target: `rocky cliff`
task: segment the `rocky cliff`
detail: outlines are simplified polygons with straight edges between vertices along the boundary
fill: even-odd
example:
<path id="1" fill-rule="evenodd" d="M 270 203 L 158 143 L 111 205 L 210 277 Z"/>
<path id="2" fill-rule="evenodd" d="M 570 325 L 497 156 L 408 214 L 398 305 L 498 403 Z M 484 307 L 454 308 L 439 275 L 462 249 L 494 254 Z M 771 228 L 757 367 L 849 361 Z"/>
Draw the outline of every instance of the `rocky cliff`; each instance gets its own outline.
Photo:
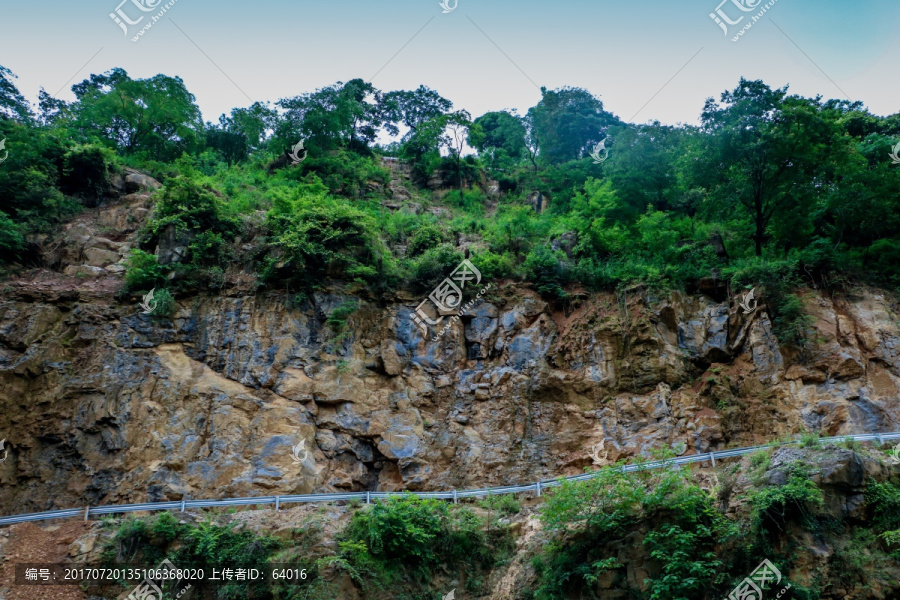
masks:
<path id="1" fill-rule="evenodd" d="M 803 296 L 812 325 L 809 346 L 802 351 L 781 347 L 773 334 L 763 291 L 759 307 L 748 315 L 715 284 L 703 293 L 664 293 L 638 288 L 619 294 L 581 295 L 564 307 L 551 305 L 522 284 L 499 281 L 473 310 L 435 343 L 412 324 L 411 311 L 421 299 L 399 293 L 391 302 L 361 301 L 340 332 L 325 324 L 329 315 L 351 297 L 340 286 L 301 298 L 276 292 L 249 293 L 234 285 L 219 295 L 179 296 L 174 316 L 165 319 L 144 315 L 137 300 L 117 300 L 124 259 L 149 208 L 152 182 L 130 173 L 119 201 L 83 214 L 56 237 L 42 240 L 45 266 L 0 285 L 0 438 L 6 438 L 10 458 L 0 465 L 0 509 L 7 514 L 64 507 L 153 500 L 341 490 L 443 489 L 528 482 L 578 472 L 591 463 L 590 448 L 602 465 L 672 443 L 688 453 L 752 444 L 807 431 L 829 435 L 900 430 L 900 314 L 894 297 L 868 288 L 835 295 L 809 291 Z"/>

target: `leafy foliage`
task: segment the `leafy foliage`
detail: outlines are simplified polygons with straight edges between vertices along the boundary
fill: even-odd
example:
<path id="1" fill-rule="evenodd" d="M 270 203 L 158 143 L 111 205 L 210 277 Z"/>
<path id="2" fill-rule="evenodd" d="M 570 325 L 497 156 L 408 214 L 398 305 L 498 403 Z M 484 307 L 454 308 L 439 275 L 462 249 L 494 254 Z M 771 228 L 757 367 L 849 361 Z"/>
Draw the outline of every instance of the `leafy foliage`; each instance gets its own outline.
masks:
<path id="1" fill-rule="evenodd" d="M 563 598 L 592 586 L 606 573 L 616 576 L 621 566 L 608 547 L 612 540 L 621 539 L 642 523 L 649 530 L 643 539 L 643 545 L 661 567 L 660 574 L 647 579 L 649 597 L 655 600 L 700 597 L 705 590 L 723 580 L 726 564 L 717 554 L 715 545 L 735 534 L 734 527 L 714 509 L 712 498 L 691 482 L 688 469 L 675 467 L 664 470 L 627 473 L 613 468 L 600 470 L 594 478 L 581 482 L 565 482 L 550 496 L 542 510 L 541 518 L 548 530 L 558 535 L 546 554 L 536 561 L 539 583 L 535 593 L 535 599 Z"/>
<path id="2" fill-rule="evenodd" d="M 391 498 L 355 513 L 350 523 L 340 536 L 341 557 L 359 573 L 367 573 L 380 585 L 389 583 L 405 573 L 420 581 L 430 579 L 436 569 L 464 569 L 470 581 L 477 581 L 477 574 L 491 567 L 511 550 L 511 538 L 506 530 L 485 531 L 482 521 L 469 509 L 462 507 L 451 508 L 447 503 L 430 499 L 419 499 L 412 495 Z"/>

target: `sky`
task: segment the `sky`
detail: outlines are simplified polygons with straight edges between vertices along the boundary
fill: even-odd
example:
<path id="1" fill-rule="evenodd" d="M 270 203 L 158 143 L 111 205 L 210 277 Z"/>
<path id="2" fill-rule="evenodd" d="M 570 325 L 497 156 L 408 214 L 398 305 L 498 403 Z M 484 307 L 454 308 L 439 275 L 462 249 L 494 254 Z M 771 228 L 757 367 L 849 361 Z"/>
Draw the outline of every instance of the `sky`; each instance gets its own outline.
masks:
<path id="1" fill-rule="evenodd" d="M 206 120 L 216 121 L 221 114 L 256 101 L 278 100 L 359 76 L 385 91 L 429 86 L 475 117 L 492 110 L 515 109 L 522 115 L 540 99 L 540 88 L 581 87 L 602 98 L 605 108 L 627 122 L 697 123 L 705 100 L 735 87 L 741 77 L 763 80 L 774 88 L 789 85 L 793 94 L 860 100 L 876 115 L 900 112 L 900 72 L 897 41 L 900 30 L 900 3 L 895 0 L 724 0 L 551 0 L 445 0 L 450 11 L 445 14 L 438 0 L 330 0 L 326 2 L 263 0 L 123 0 L 0 0 L 0 63 L 18 75 L 17 87 L 34 103 L 40 88 L 71 101 L 71 86 L 94 74 L 121 66 L 135 79 L 161 74 L 180 76 L 196 98 Z M 144 19 L 124 32 L 109 15 L 118 9 L 130 20 Z M 168 3 L 175 2 L 135 43 L 132 38 Z M 728 36 L 709 15 L 717 11 L 738 25 L 728 26 Z M 772 5 L 735 43 L 731 38 L 768 4 Z"/>

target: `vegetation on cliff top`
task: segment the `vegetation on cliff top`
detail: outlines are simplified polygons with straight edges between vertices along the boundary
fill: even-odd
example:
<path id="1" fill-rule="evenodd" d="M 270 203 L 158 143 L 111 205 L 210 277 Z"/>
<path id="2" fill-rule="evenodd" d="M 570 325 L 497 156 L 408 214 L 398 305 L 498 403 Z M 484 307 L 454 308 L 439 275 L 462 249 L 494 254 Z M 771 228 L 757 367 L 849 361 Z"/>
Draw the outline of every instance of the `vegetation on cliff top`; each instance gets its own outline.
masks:
<path id="1" fill-rule="evenodd" d="M 806 98 L 748 79 L 704 104 L 700 126 L 636 125 L 622 122 L 595 96 L 580 88 L 542 89 L 542 99 L 523 116 L 499 110 L 474 118 L 429 88 L 384 92 L 357 78 L 270 104 L 258 102 L 222 116 L 217 124 L 203 122 L 193 97 L 178 77 L 133 78 L 119 68 L 74 84 L 75 102 L 63 102 L 42 92 L 37 107 L 30 106 L 15 87 L 13 73 L 0 66 L 0 136 L 10 154 L 0 170 L 0 265 L 36 264 L 41 236 L 83 208 L 102 202 L 110 175 L 125 166 L 146 170 L 163 182 L 153 218 L 145 225 L 126 280 L 131 291 L 167 286 L 174 291 L 225 288 L 236 272 L 255 274 L 258 285 L 310 288 L 332 279 L 356 282 L 359 292 L 378 296 L 404 286 L 425 290 L 457 263 L 463 242 L 473 248 L 473 260 L 486 277 L 531 281 L 544 296 L 563 299 L 576 284 L 597 290 L 636 282 L 682 287 L 714 274 L 739 287 L 762 284 L 777 330 L 786 341 L 796 341 L 803 326 L 798 303 L 789 290 L 797 284 L 838 285 L 852 279 L 894 286 L 900 283 L 900 170 L 888 157 L 900 131 L 900 115 L 873 116 L 859 102 Z M 164 234 L 184 243 L 188 251 L 182 259 L 161 264 L 154 252 Z M 394 182 L 379 157 L 401 158 L 412 170 L 412 185 Z M 285 153 L 303 139 L 307 159 L 292 166 Z M 396 141 L 379 146 L 379 135 L 393 135 Z"/>

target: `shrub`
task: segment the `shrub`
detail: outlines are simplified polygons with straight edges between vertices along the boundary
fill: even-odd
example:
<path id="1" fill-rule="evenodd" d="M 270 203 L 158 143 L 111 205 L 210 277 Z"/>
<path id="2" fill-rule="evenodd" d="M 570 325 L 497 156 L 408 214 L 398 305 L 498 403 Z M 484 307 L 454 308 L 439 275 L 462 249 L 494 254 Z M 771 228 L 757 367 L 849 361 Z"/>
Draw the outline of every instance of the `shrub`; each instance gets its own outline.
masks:
<path id="1" fill-rule="evenodd" d="M 173 296 L 167 289 L 163 288 L 163 289 L 154 290 L 154 295 L 153 299 L 155 303 L 155 307 L 151 314 L 158 317 L 169 317 L 175 312 L 176 304 Z"/>
<path id="2" fill-rule="evenodd" d="M 425 226 L 417 231 L 409 243 L 407 250 L 407 256 L 414 257 L 418 256 L 427 251 L 441 244 L 444 240 L 444 235 L 442 231 L 436 227 Z"/>
<path id="3" fill-rule="evenodd" d="M 148 224 L 148 229 L 153 236 L 158 235 L 163 229 L 172 224 L 180 231 L 189 231 L 197 233 L 212 232 L 231 233 L 237 225 L 232 221 L 223 217 L 221 200 L 209 190 L 200 185 L 193 177 L 184 175 L 169 180 L 160 192 L 153 214 L 153 218 Z"/>
<path id="4" fill-rule="evenodd" d="M 805 448 L 815 447 L 819 445 L 820 438 L 817 434 L 811 433 L 803 434 L 800 441 L 800 447 Z"/>
<path id="5" fill-rule="evenodd" d="M 136 249 L 132 250 L 127 262 L 127 270 L 125 278 L 125 290 L 130 291 L 148 291 L 159 286 L 166 284 L 169 268 L 159 264 L 156 256 L 142 250 Z"/>
<path id="6" fill-rule="evenodd" d="M 354 300 L 350 300 L 343 303 L 332 311 L 329 315 L 326 321 L 327 324 L 337 336 L 341 336 L 345 332 L 347 325 L 347 318 L 359 309 L 359 303 Z"/>
<path id="7" fill-rule="evenodd" d="M 611 541 L 622 538 L 638 528 L 649 529 L 642 543 L 661 566 L 661 573 L 644 581 L 651 599 L 657 600 L 702 597 L 706 590 L 724 580 L 726 563 L 718 557 L 716 545 L 734 536 L 736 530 L 725 518 L 714 510 L 712 497 L 689 481 L 689 469 L 681 467 L 653 472 L 643 471 L 627 473 L 614 468 L 601 469 L 593 479 L 580 482 L 564 482 L 549 496 L 541 510 L 541 519 L 549 531 L 558 536 L 534 563 L 539 579 L 534 598 L 541 600 L 565 598 L 587 591 L 603 573 L 620 568 Z"/>
<path id="8" fill-rule="evenodd" d="M 0 211 L 0 263 L 4 258 L 9 259 L 16 255 L 24 246 L 25 242 L 17 225 L 14 221 L 7 216 L 4 212 Z"/>
<path id="9" fill-rule="evenodd" d="M 412 264 L 412 277 L 411 284 L 420 290 L 430 290 L 450 275 L 464 258 L 463 254 L 450 244 L 442 244 L 425 252 Z"/>
<path id="10" fill-rule="evenodd" d="M 471 257 L 471 261 L 480 271 L 484 279 L 512 278 L 518 274 L 513 260 L 511 256 L 507 254 L 497 254 L 490 251 L 477 254 Z"/>
<path id="11" fill-rule="evenodd" d="M 405 572 L 420 580 L 427 579 L 438 566 L 444 569 L 466 565 L 468 578 L 495 565 L 498 559 L 511 550 L 511 539 L 505 530 L 494 533 L 492 538 L 483 529 L 481 520 L 469 509 L 462 507 L 451 508 L 444 502 L 431 499 L 419 499 L 411 494 L 392 498 L 355 512 L 350 523 L 340 536 L 341 556 L 360 573 L 366 573 L 383 583 L 392 581 Z"/>
<path id="12" fill-rule="evenodd" d="M 305 288 L 320 285 L 328 276 L 348 278 L 370 283 L 377 279 L 389 286 L 394 262 L 376 233 L 374 219 L 345 201 L 324 196 L 301 195 L 295 198 L 278 197 L 268 218 L 268 225 L 272 233 L 269 244 L 269 254 L 264 271 L 264 278 Z"/>
<path id="13" fill-rule="evenodd" d="M 496 511 L 505 516 L 511 516 L 521 512 L 521 505 L 513 494 L 502 494 L 489 496 L 483 500 L 479 501 L 479 506 L 488 510 Z"/>
<path id="14" fill-rule="evenodd" d="M 868 510 L 873 520 L 874 528 L 881 532 L 892 530 L 900 530 L 900 487 L 889 482 L 881 482 L 870 480 L 867 485 L 865 495 Z"/>
<path id="15" fill-rule="evenodd" d="M 86 199 L 95 200 L 103 196 L 108 187 L 109 181 L 109 176 L 115 160 L 115 154 L 109 149 L 104 146 L 93 144 L 75 145 L 64 154 L 62 174 L 60 180 L 60 187 L 65 193 Z"/>
<path id="16" fill-rule="evenodd" d="M 752 511 L 752 522 L 754 529 L 766 535 L 772 534 L 775 530 L 783 531 L 788 521 L 796 521 L 809 528 L 813 523 L 813 511 L 824 503 L 822 492 L 810 478 L 806 469 L 796 463 L 788 466 L 788 479 L 784 485 L 767 487 L 763 489 L 751 491 L 750 496 Z"/>
<path id="17" fill-rule="evenodd" d="M 543 296 L 555 299 L 560 299 L 566 297 L 566 293 L 562 287 L 567 281 L 565 263 L 565 254 L 560 251 L 554 251 L 545 245 L 539 245 L 532 250 L 527 257 L 524 264 L 524 270 L 527 278 L 535 284 L 538 292 Z"/>
<path id="18" fill-rule="evenodd" d="M 239 529 L 235 524 L 219 525 L 207 521 L 196 525 L 180 523 L 170 513 L 162 513 L 154 517 L 141 519 L 133 518 L 125 519 L 101 552 L 103 561 L 110 566 L 120 562 L 131 561 L 153 568 L 166 557 L 179 568 L 198 566 L 208 567 L 219 565 L 227 565 L 232 568 L 259 568 L 265 565 L 273 554 L 283 544 L 274 538 Z M 215 591 L 217 600 L 236 600 L 240 598 L 258 598 L 267 597 L 267 582 L 229 584 L 217 587 L 208 582 L 201 582 L 195 585 L 202 598 Z"/>
<path id="19" fill-rule="evenodd" d="M 798 266 L 795 260 L 765 262 L 761 259 L 753 259 L 734 269 L 731 276 L 732 288 L 736 290 L 751 286 L 761 286 L 764 300 L 773 319 L 773 330 L 782 344 L 804 346 L 807 340 L 807 331 L 811 318 L 805 312 L 802 301 L 790 291 L 802 284 L 797 276 Z M 757 290 L 757 299 L 761 295 Z"/>
<path id="20" fill-rule="evenodd" d="M 377 158 L 363 155 L 346 149 L 338 149 L 323 153 L 310 152 L 299 168 L 286 172 L 286 178 L 297 180 L 301 179 L 312 173 L 316 174 L 332 194 L 352 198 L 374 195 L 367 184 L 372 183 L 378 188 L 385 186 L 390 182 L 390 171 L 380 166 Z"/>

